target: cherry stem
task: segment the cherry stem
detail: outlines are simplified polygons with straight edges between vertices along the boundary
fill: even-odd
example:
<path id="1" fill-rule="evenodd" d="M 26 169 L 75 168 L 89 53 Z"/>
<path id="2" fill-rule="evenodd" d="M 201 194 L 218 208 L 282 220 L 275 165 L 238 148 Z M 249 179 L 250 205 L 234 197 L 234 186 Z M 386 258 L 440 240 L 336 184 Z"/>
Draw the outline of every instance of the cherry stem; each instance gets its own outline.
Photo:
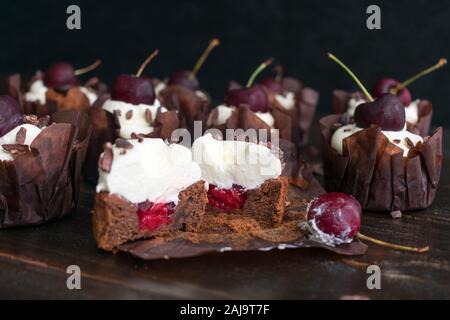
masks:
<path id="1" fill-rule="evenodd" d="M 432 72 L 441 68 L 447 64 L 447 60 L 445 58 L 441 58 L 438 63 L 424 70 L 413 76 L 397 86 L 391 89 L 391 94 L 395 95 L 401 90 L 405 88 L 411 84 L 412 83 L 424 76 Z"/>
<path id="2" fill-rule="evenodd" d="M 157 48 L 155 51 L 151 53 L 148 57 L 142 64 L 136 74 L 136 77 L 140 77 L 148 64 L 159 54 L 159 50 Z"/>
<path id="3" fill-rule="evenodd" d="M 204 63 L 209 55 L 213 49 L 219 45 L 220 45 L 220 43 L 219 39 L 215 38 L 211 40 L 208 46 L 205 50 L 200 57 L 192 70 L 190 77 L 192 78 L 196 76 Z"/>
<path id="4" fill-rule="evenodd" d="M 334 61 L 342 67 L 353 79 L 355 81 L 366 96 L 369 101 L 372 102 L 374 101 L 373 97 L 371 95 L 360 81 L 356 75 L 340 60 L 332 54 L 330 53 L 327 54 L 330 59 Z"/>
<path id="5" fill-rule="evenodd" d="M 431 247 L 427 246 L 422 248 L 411 247 L 400 245 L 390 243 L 366 236 L 360 233 L 358 233 L 357 237 L 361 240 L 363 240 L 371 242 L 378 245 L 390 248 L 401 251 L 407 251 L 417 253 L 424 253 L 429 251 Z"/>
<path id="6" fill-rule="evenodd" d="M 273 70 L 276 74 L 275 79 L 276 82 L 281 82 L 283 78 L 284 68 L 283 66 L 279 64 L 280 65 L 275 66 Z"/>
<path id="7" fill-rule="evenodd" d="M 88 66 L 83 68 L 77 69 L 74 72 L 75 76 L 78 76 L 89 72 L 97 68 L 102 62 L 100 59 L 97 59 L 94 63 Z"/>
<path id="8" fill-rule="evenodd" d="M 273 60 L 273 58 L 270 58 L 262 63 L 252 74 L 247 83 L 246 88 L 250 88 L 253 84 L 258 75 L 265 69 L 270 65 L 272 64 Z"/>

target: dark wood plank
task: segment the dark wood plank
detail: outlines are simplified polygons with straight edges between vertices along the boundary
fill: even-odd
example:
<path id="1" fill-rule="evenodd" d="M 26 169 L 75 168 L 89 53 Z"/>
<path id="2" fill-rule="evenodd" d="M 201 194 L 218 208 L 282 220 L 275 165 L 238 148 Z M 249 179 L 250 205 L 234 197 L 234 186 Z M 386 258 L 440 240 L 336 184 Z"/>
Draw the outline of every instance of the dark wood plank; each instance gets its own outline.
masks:
<path id="1" fill-rule="evenodd" d="M 450 189 L 450 174 L 445 169 L 435 204 L 429 210 L 405 214 L 401 220 L 394 220 L 388 215 L 366 213 L 363 218 L 363 233 L 390 241 L 410 245 L 431 245 L 431 252 L 422 255 L 394 251 L 372 245 L 365 256 L 356 258 L 346 258 L 316 249 L 303 249 L 267 252 L 214 254 L 190 259 L 144 262 L 123 254 L 114 255 L 97 250 L 91 232 L 92 189 L 84 187 L 83 200 L 77 212 L 63 221 L 39 227 L 0 231 L 0 298 L 65 298 L 69 299 L 118 298 L 205 298 L 228 299 L 320 299 L 327 298 L 338 299 L 346 295 L 366 296 L 372 299 L 389 298 L 450 298 L 450 263 L 450 203 L 448 196 Z M 79 265 L 82 271 L 82 291 L 71 291 L 66 288 L 66 267 L 73 264 Z M 366 269 L 369 264 L 378 264 L 382 271 L 382 290 L 369 291 L 366 286 Z"/>

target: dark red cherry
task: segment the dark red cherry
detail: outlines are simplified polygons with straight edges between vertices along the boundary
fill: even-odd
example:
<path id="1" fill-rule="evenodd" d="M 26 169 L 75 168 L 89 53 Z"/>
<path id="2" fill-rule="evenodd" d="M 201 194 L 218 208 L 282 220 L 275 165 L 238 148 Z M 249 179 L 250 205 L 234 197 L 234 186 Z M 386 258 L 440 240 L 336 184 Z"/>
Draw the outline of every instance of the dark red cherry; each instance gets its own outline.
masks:
<path id="1" fill-rule="evenodd" d="M 376 98 L 380 97 L 384 94 L 389 93 L 391 93 L 391 90 L 398 87 L 401 83 L 398 81 L 394 79 L 390 78 L 381 78 L 376 84 L 372 91 L 373 96 Z M 397 95 L 405 107 L 409 106 L 411 102 L 412 99 L 410 91 L 406 88 L 402 88 L 404 89 L 399 90 L 397 94 Z"/>
<path id="2" fill-rule="evenodd" d="M 259 83 L 261 84 L 271 91 L 276 94 L 281 94 L 283 90 L 281 82 L 276 80 L 274 77 L 266 77 Z"/>
<path id="3" fill-rule="evenodd" d="M 139 221 L 140 229 L 144 231 L 148 231 L 150 232 L 158 230 L 162 226 L 172 223 L 171 215 L 175 212 L 176 207 L 173 202 L 167 203 L 153 203 L 147 201 L 147 202 L 140 204 L 137 212 Z"/>
<path id="4" fill-rule="evenodd" d="M 220 210 L 229 211 L 240 209 L 244 206 L 246 200 L 246 196 L 245 191 L 241 186 L 234 185 L 231 189 L 221 189 L 214 185 L 209 185 L 208 195 L 209 205 Z"/>
<path id="5" fill-rule="evenodd" d="M 44 77 L 44 84 L 49 88 L 54 88 L 59 90 L 66 91 L 75 86 L 79 86 L 79 80 L 75 74 L 75 70 L 73 66 L 69 63 L 65 62 L 58 62 L 49 67 L 45 72 Z"/>
<path id="6" fill-rule="evenodd" d="M 111 95 L 112 99 L 136 105 L 140 104 L 153 105 L 156 98 L 156 96 L 153 84 L 150 78 L 142 76 L 138 77 L 133 75 L 128 75 L 122 74 L 117 77 L 113 85 Z"/>
<path id="7" fill-rule="evenodd" d="M 231 106 L 237 107 L 241 105 L 249 105 L 250 109 L 254 112 L 268 112 L 269 106 L 269 102 L 266 91 L 262 85 L 255 85 L 249 88 L 233 89 L 228 91 L 225 98 L 225 103 Z"/>
<path id="8" fill-rule="evenodd" d="M 6 134 L 13 129 L 18 126 L 24 123 L 23 116 L 22 108 L 16 100 L 10 96 L 4 95 L 0 95 L 0 137 Z"/>
<path id="9" fill-rule="evenodd" d="M 307 219 L 309 225 L 313 231 L 317 233 L 324 242 L 334 245 L 351 242 L 357 235 L 361 226 L 361 219 L 362 209 L 360 204 L 353 196 L 341 193 L 329 193 L 318 197 L 311 202 L 308 208 Z"/>
<path id="10" fill-rule="evenodd" d="M 198 90 L 199 86 L 199 82 L 197 78 L 192 72 L 193 71 L 183 70 L 179 70 L 172 74 L 169 78 L 168 84 L 171 85 L 179 85 L 185 87 L 194 91 Z"/>
<path id="11" fill-rule="evenodd" d="M 405 123 L 405 109 L 403 104 L 398 97 L 391 94 L 384 94 L 374 101 L 361 104 L 356 108 L 354 116 L 355 123 L 358 127 L 367 128 L 373 125 L 379 126 L 382 130 L 393 131 L 398 131 L 403 130 Z"/>

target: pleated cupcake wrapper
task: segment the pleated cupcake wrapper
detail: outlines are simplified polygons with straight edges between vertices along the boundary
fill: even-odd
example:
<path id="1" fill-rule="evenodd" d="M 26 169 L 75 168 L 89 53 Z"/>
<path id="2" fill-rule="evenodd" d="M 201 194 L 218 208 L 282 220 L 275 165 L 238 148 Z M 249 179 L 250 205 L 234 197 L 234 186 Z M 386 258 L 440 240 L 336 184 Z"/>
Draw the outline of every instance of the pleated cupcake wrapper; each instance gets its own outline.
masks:
<path id="1" fill-rule="evenodd" d="M 81 175 L 81 169 L 89 141 L 91 129 L 86 115 L 72 111 L 54 113 L 51 118 L 51 124 L 40 133 L 33 142 L 28 150 L 13 154 L 14 161 L 0 161 L 0 229 L 23 226 L 39 225 L 46 222 L 60 219 L 72 212 L 75 208 L 79 200 Z"/>
<path id="2" fill-rule="evenodd" d="M 407 123 L 407 127 L 409 131 L 419 135 L 425 138 L 429 133 L 433 112 L 433 107 L 431 102 L 427 100 L 420 100 L 418 107 L 419 119 L 417 124 L 413 124 Z M 346 91 L 340 90 L 333 90 L 333 114 L 342 114 L 346 112 L 348 108 L 348 103 L 352 96 L 353 95 L 357 95 L 363 98 L 363 94 L 359 92 L 351 93 Z"/>
<path id="3" fill-rule="evenodd" d="M 440 177 L 443 159 L 442 152 L 442 128 L 437 129 L 430 137 L 425 137 L 423 144 L 419 144 L 404 158 L 402 149 L 389 142 L 379 128 L 374 127 L 365 129 L 345 139 L 343 155 L 338 154 L 330 145 L 331 137 L 340 121 L 341 115 L 331 115 L 320 119 L 320 126 L 326 190 L 331 191 L 342 192 L 355 196 L 360 202 L 364 209 L 371 211 L 385 211 L 390 212 L 398 210 L 407 211 L 428 208 L 433 202 Z"/>

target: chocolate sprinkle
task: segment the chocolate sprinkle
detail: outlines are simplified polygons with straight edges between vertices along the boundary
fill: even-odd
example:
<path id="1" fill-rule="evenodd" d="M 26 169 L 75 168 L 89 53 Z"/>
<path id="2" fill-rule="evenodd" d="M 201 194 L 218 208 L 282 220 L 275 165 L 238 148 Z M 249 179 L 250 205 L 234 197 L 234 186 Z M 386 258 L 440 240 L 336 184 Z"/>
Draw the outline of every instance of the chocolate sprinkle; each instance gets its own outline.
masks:
<path id="1" fill-rule="evenodd" d="M 2 146 L 4 150 L 13 154 L 19 152 L 24 152 L 30 150 L 29 146 L 22 144 L 4 144 Z"/>
<path id="2" fill-rule="evenodd" d="M 119 139 L 116 139 L 115 143 L 118 148 L 128 149 L 132 149 L 133 147 L 133 145 L 128 141 L 122 138 L 117 138 Z"/>
<path id="3" fill-rule="evenodd" d="M 26 132 L 27 132 L 26 128 L 23 127 L 17 132 L 16 137 L 16 143 L 22 145 L 25 143 L 26 136 Z"/>
<path id="4" fill-rule="evenodd" d="M 127 120 L 130 120 L 131 119 L 133 115 L 133 112 L 134 111 L 130 110 L 126 112 L 125 116 Z"/>
<path id="5" fill-rule="evenodd" d="M 150 124 L 152 123 L 153 119 L 153 117 L 150 109 L 146 109 L 145 114 L 146 121 Z"/>
<path id="6" fill-rule="evenodd" d="M 396 144 L 398 144 L 402 141 L 399 139 L 395 139 L 392 141 Z"/>
<path id="7" fill-rule="evenodd" d="M 146 136 L 142 134 L 137 134 L 133 132 L 132 134 L 131 132 L 131 139 L 136 140 L 138 140 L 139 143 L 143 142 L 143 141 Z"/>
<path id="8" fill-rule="evenodd" d="M 413 142 L 407 137 L 406 136 L 405 141 L 410 148 L 414 148 L 415 146 Z"/>
<path id="9" fill-rule="evenodd" d="M 24 118 L 25 123 L 30 124 L 37 126 L 39 125 L 39 117 L 35 115 L 25 115 Z"/>
<path id="10" fill-rule="evenodd" d="M 101 170 L 108 173 L 111 171 L 112 161 L 113 163 L 113 157 L 112 144 L 108 142 L 109 143 L 105 143 L 104 148 L 104 153 L 100 161 L 99 165 Z"/>

